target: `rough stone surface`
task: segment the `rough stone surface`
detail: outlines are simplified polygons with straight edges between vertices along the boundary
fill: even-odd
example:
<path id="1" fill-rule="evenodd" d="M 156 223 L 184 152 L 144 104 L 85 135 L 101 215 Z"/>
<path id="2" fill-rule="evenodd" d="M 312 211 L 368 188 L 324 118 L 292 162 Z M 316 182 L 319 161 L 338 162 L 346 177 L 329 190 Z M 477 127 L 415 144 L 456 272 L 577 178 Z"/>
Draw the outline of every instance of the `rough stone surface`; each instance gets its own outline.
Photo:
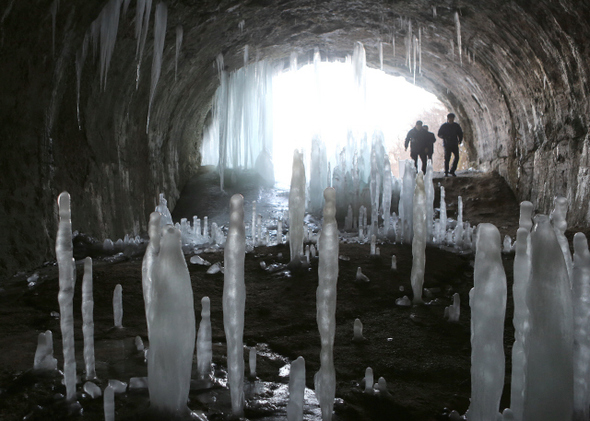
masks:
<path id="1" fill-rule="evenodd" d="M 122 237 L 127 232 L 144 232 L 159 191 L 165 193 L 172 208 L 184 184 L 200 165 L 199 145 L 218 81 L 214 61 L 221 51 L 229 71 L 243 65 L 243 46 L 250 45 L 250 61 L 265 57 L 286 68 L 291 51 L 298 52 L 300 65 L 311 60 L 314 48 L 318 47 L 323 59 L 341 59 L 352 53 L 355 40 L 364 43 L 369 66 L 379 66 L 378 43 L 384 41 L 385 71 L 413 79 L 405 63 L 405 39 L 410 18 L 414 34 L 422 33 L 422 74 L 416 76 L 416 84 L 434 93 L 455 112 L 465 131 L 470 160 L 474 167 L 498 171 L 508 182 L 519 200 L 531 200 L 540 211 L 547 212 L 556 193 L 570 199 L 569 225 L 586 225 L 590 221 L 589 110 L 590 2 L 537 0 L 412 1 L 292 0 L 172 0 L 168 3 L 168 28 L 184 25 L 184 40 L 178 67 L 178 80 L 174 82 L 175 32 L 167 31 L 162 72 L 155 96 L 149 134 L 145 133 L 153 41 L 153 16 L 143 59 L 139 88 L 135 90 L 135 0 L 121 20 L 105 91 L 100 91 L 98 66 L 90 46 L 82 77 L 81 104 L 82 130 L 77 129 L 75 53 L 81 48 L 84 35 L 107 1 L 61 0 L 56 18 L 55 55 L 52 51 L 51 4 L 50 0 L 4 0 L 0 6 L 0 114 L 0 277 L 51 259 L 56 227 L 55 197 L 64 189 L 71 193 L 74 228 L 102 239 Z M 457 11 L 460 17 L 463 49 L 459 59 L 454 16 Z M 395 57 L 390 43 L 395 35 Z"/>

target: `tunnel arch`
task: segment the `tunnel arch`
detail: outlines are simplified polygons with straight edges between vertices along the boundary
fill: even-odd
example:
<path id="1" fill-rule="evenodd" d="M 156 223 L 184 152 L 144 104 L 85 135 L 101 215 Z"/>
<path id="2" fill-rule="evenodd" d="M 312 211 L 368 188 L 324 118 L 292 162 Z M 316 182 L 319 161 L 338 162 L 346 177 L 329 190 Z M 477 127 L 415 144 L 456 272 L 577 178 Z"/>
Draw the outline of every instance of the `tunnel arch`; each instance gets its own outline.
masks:
<path id="1" fill-rule="evenodd" d="M 120 236 L 129 232 L 145 232 L 149 212 L 159 192 L 164 192 L 173 206 L 183 185 L 200 166 L 199 145 L 192 140 L 201 135 L 218 81 L 214 58 L 221 52 L 229 71 L 243 66 L 243 46 L 250 45 L 250 61 L 259 57 L 278 63 L 288 63 L 290 51 L 296 51 L 302 63 L 318 47 L 324 59 L 342 59 L 351 53 L 357 40 L 365 45 L 368 66 L 379 67 L 379 42 L 385 42 L 384 67 L 387 73 L 414 79 L 406 65 L 405 41 L 412 21 L 412 34 L 422 37 L 422 72 L 415 84 L 435 94 L 462 121 L 472 162 L 479 169 L 499 171 L 521 200 L 531 200 L 539 211 L 548 212 L 555 194 L 565 195 L 570 201 L 569 224 L 587 225 L 589 218 L 590 175 L 588 171 L 589 107 L 588 68 L 590 5 L 571 0 L 555 1 L 503 0 L 465 2 L 445 0 L 392 1 L 248 0 L 215 1 L 168 0 L 168 23 L 162 71 L 154 101 L 149 134 L 145 133 L 153 41 L 153 21 L 151 17 L 139 88 L 135 90 L 135 1 L 131 1 L 126 16 L 122 14 L 105 92 L 100 91 L 98 67 L 89 54 L 83 69 L 81 92 L 82 130 L 78 129 L 76 114 L 75 58 L 86 33 L 107 1 L 60 0 L 55 19 L 55 53 L 51 53 L 53 36 L 51 6 L 55 0 L 11 1 L 2 11 L 1 50 L 9 62 L 0 70 L 4 108 L 0 135 L 3 139 L 2 174 L 3 231 L 7 233 L 1 252 L 0 271 L 10 273 L 18 267 L 33 266 L 50 256 L 55 229 L 55 196 L 65 189 L 72 193 L 75 228 L 99 238 Z M 178 24 L 184 27 L 184 39 L 178 66 L 178 80 L 174 82 L 174 29 Z M 462 64 L 459 59 L 456 16 L 461 24 Z M 17 257 L 29 252 L 37 258 Z"/>

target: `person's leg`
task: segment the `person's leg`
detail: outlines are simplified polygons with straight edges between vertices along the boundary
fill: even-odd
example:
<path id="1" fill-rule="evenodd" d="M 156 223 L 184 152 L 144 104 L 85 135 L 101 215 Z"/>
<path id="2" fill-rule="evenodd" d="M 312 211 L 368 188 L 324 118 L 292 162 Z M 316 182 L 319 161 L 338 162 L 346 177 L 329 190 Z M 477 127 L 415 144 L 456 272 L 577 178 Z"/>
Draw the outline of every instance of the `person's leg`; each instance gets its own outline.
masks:
<path id="1" fill-rule="evenodd" d="M 455 172 L 457 168 L 459 160 L 459 147 L 460 146 L 456 145 L 452 147 L 452 152 L 454 156 L 454 157 L 450 172 L 451 174 L 455 175 Z"/>
<path id="2" fill-rule="evenodd" d="M 445 175 L 448 175 L 449 169 L 449 164 L 452 152 L 450 147 L 445 147 L 444 152 L 444 167 Z"/>
<path id="3" fill-rule="evenodd" d="M 420 153 L 420 158 L 422 162 L 422 171 L 424 175 L 426 172 L 427 165 L 427 161 L 428 157 L 426 153 L 422 153 L 421 155 Z"/>
<path id="4" fill-rule="evenodd" d="M 418 170 L 418 161 L 417 163 L 418 158 L 418 154 L 416 152 L 412 151 L 411 151 L 410 155 L 413 160 L 414 160 L 416 171 Z"/>

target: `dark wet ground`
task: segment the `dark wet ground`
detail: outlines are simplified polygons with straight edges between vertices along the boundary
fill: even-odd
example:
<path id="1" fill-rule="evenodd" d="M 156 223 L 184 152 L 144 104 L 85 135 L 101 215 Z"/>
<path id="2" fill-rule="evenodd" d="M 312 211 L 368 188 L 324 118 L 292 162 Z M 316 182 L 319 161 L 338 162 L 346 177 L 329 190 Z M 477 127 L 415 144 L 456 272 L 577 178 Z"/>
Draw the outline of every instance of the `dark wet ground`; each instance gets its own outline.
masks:
<path id="1" fill-rule="evenodd" d="M 425 285 L 429 290 L 430 305 L 403 307 L 395 305 L 395 299 L 411 294 L 410 275 L 412 261 L 410 245 L 380 244 L 381 258 L 369 256 L 369 244 L 341 243 L 336 319 L 337 324 L 334 353 L 337 384 L 334 420 L 447 420 L 445 407 L 464 413 L 469 403 L 470 389 L 470 326 L 468 293 L 473 284 L 473 255 L 455 253 L 435 247 L 427 247 Z M 282 366 L 301 355 L 306 359 L 306 386 L 313 389 L 313 376 L 319 368 L 320 343 L 316 320 L 315 295 L 317 284 L 317 260 L 312 260 L 310 268 L 295 272 L 262 270 L 260 264 L 287 264 L 288 245 L 274 247 L 260 247 L 246 256 L 246 313 L 244 343 L 268 351 L 258 359 L 258 382 L 248 383 L 259 393 L 249 400 L 246 418 L 254 420 L 285 419 L 285 388 L 288 378 L 279 375 Z M 59 398 L 65 391 L 58 375 L 31 372 L 38 334 L 48 329 L 53 330 L 55 353 L 60 368 L 63 360 L 58 319 L 51 314 L 60 310 L 57 303 L 58 282 L 56 266 L 38 268 L 39 280 L 29 288 L 26 280 L 32 273 L 22 274 L 3 284 L 0 297 L 0 420 L 103 419 L 102 400 L 78 394 L 84 415 L 68 415 Z M 141 283 L 141 257 L 123 257 L 113 262 L 96 259 L 94 267 L 95 324 L 97 373 L 103 389 L 108 379 L 128 381 L 130 377 L 145 376 L 147 371 L 143 355 L 134 348 L 134 337 L 139 335 L 147 342 Z M 518 222 L 518 206 L 511 192 L 499 176 L 491 174 L 462 173 L 459 177 L 434 180 L 445 186 L 449 217 L 453 216 L 459 193 L 464 199 L 464 219 L 472 223 L 494 222 L 503 234 L 515 235 Z M 209 389 L 195 387 L 190 394 L 189 408 L 205 412 L 211 421 L 228 419 L 229 403 L 223 381 L 225 358 L 222 306 L 223 274 L 207 275 L 206 267 L 189 265 L 198 323 L 200 319 L 200 298 L 210 296 L 215 361 L 221 381 Z M 279 217 L 286 207 L 277 211 L 269 202 L 287 204 L 288 195 L 255 186 L 255 180 L 242 177 L 243 187 L 229 183 L 226 194 L 219 192 L 215 172 L 200 174 L 187 185 L 173 212 L 175 220 L 197 214 L 222 223 L 230 194 L 238 191 L 244 194 L 247 204 L 252 200 L 267 203 L 269 219 Z M 145 419 L 149 398 L 146 389 L 116 396 L 117 420 Z M 371 366 L 376 380 L 384 376 L 388 386 L 388 396 L 364 395 L 362 382 L 365 369 Z M 81 268 L 79 264 L 75 299 L 76 345 L 79 376 L 83 370 L 80 300 Z M 112 295 L 115 284 L 123 285 L 124 329 L 113 329 Z M 461 317 L 459 323 L 449 323 L 443 317 L 444 307 L 451 304 L 451 295 L 457 291 L 461 298 Z M 506 356 L 510 355 L 512 340 L 512 301 L 509 293 L 505 334 Z M 365 342 L 352 342 L 353 323 L 357 317 L 363 322 Z M 512 281 L 512 255 L 503 255 L 509 286 Z M 366 285 L 355 282 L 356 270 L 359 265 L 370 280 Z M 200 254 L 211 263 L 223 261 L 221 252 Z M 390 270 L 391 254 L 397 255 L 398 270 Z M 507 384 L 502 404 L 507 407 L 510 388 Z M 305 419 L 318 419 L 310 412 Z"/>

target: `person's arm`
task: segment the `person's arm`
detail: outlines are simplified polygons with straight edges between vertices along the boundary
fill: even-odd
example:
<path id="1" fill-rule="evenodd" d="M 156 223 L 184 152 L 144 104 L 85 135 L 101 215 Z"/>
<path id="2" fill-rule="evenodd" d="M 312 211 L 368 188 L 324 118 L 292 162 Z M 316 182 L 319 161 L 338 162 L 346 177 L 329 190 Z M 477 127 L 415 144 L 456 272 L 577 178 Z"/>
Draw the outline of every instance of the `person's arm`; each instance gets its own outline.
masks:
<path id="1" fill-rule="evenodd" d="M 457 125 L 458 129 L 458 134 L 459 144 L 461 144 L 463 140 L 463 132 L 461 127 L 458 123 Z"/>
<path id="2" fill-rule="evenodd" d="M 445 124 L 447 123 L 444 123 L 439 129 L 438 133 L 438 137 L 441 137 L 439 138 L 444 139 L 445 133 Z"/>
<path id="3" fill-rule="evenodd" d="M 412 136 L 412 131 L 410 130 L 407 135 L 406 137 L 404 147 L 405 145 L 405 150 L 407 150 L 409 144 Z"/>

